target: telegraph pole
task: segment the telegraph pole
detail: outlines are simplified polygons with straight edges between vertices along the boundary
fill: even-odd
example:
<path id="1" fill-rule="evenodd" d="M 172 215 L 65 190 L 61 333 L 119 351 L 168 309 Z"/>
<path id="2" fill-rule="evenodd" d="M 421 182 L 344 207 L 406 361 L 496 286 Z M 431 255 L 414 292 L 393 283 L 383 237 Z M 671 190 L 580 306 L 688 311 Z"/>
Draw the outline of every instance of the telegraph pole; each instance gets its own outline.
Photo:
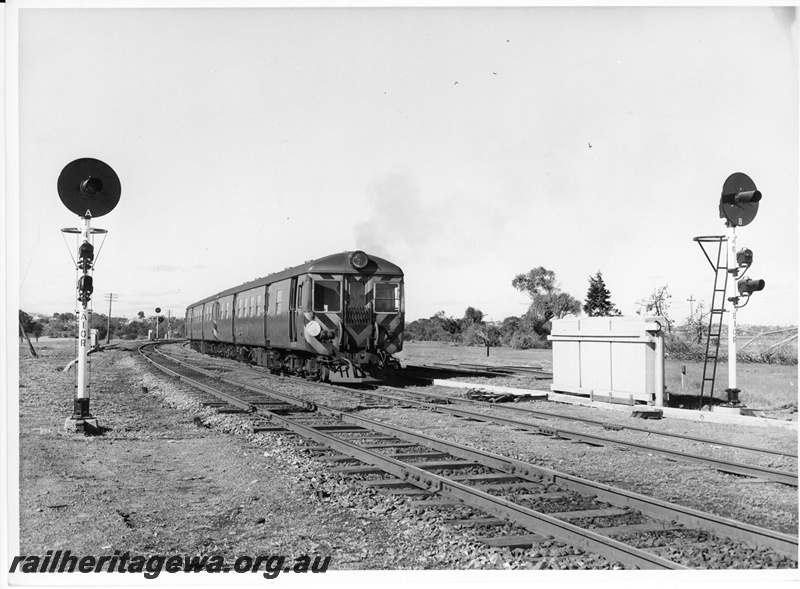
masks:
<path id="1" fill-rule="evenodd" d="M 110 322 L 111 316 L 112 302 L 118 298 L 118 295 L 111 293 L 106 293 L 105 298 L 109 303 L 109 308 L 107 324 L 107 344 L 110 343 Z"/>
<path id="2" fill-rule="evenodd" d="M 693 294 L 689 296 L 691 297 L 687 299 L 686 299 L 689 303 L 690 301 L 690 318 L 694 319 L 693 318 L 693 302 L 697 299 L 694 299 Z"/>

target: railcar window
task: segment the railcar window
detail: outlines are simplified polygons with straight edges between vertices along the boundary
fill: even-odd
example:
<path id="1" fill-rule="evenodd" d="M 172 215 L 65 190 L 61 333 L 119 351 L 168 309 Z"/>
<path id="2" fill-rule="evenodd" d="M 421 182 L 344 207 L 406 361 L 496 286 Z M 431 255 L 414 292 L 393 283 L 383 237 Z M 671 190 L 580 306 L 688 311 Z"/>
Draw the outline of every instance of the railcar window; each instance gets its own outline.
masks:
<path id="1" fill-rule="evenodd" d="M 398 312 L 400 304 L 400 292 L 398 284 L 388 283 L 379 283 L 375 283 L 375 312 Z"/>
<path id="2" fill-rule="evenodd" d="M 337 281 L 316 281 L 314 284 L 314 311 L 325 312 L 336 312 L 340 311 L 340 283 Z"/>
<path id="3" fill-rule="evenodd" d="M 260 316 L 261 302 L 261 296 L 259 293 L 256 298 L 256 305 L 255 312 L 256 316 Z"/>
<path id="4" fill-rule="evenodd" d="M 283 293 L 282 289 L 280 289 L 276 291 L 275 311 L 276 315 L 280 315 L 282 311 L 282 293 Z"/>
<path id="5" fill-rule="evenodd" d="M 254 309 L 254 297 L 250 295 L 249 300 L 249 316 L 255 316 Z"/>
<path id="6" fill-rule="evenodd" d="M 225 317 L 226 319 L 230 317 L 230 302 L 226 302 L 225 313 Z"/>

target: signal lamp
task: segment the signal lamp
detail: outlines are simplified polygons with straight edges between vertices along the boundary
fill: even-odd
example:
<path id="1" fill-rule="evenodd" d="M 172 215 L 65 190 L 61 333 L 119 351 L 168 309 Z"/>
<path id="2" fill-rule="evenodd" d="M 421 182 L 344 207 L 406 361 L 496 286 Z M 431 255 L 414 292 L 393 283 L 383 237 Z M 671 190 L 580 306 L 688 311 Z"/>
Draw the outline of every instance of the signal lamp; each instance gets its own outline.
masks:
<path id="1" fill-rule="evenodd" d="M 91 268 L 94 257 L 94 250 L 93 245 L 88 242 L 83 242 L 80 246 L 78 252 L 78 268 L 85 271 Z"/>
<path id="2" fill-rule="evenodd" d="M 755 203 L 760 201 L 762 197 L 762 193 L 757 190 L 751 190 L 749 191 L 745 191 L 739 192 L 735 195 L 734 199 L 735 203 L 739 204 L 748 203 Z"/>
<path id="3" fill-rule="evenodd" d="M 81 302 L 85 304 L 91 297 L 93 290 L 93 279 L 90 275 L 85 275 L 80 277 L 78 284 L 79 298 Z"/>
<path id="4" fill-rule="evenodd" d="M 743 248 L 737 252 L 736 257 L 736 262 L 739 267 L 748 267 L 752 265 L 753 257 L 753 252 L 747 248 Z"/>
<path id="5" fill-rule="evenodd" d="M 88 197 L 92 197 L 103 189 L 103 182 L 99 178 L 95 177 L 90 177 L 80 183 L 80 189 L 83 194 Z"/>
<path id="6" fill-rule="evenodd" d="M 760 291 L 764 289 L 765 285 L 765 281 L 762 279 L 750 279 L 749 278 L 740 280 L 737 284 L 738 291 L 741 296 L 750 296 L 754 292 Z"/>
<path id="7" fill-rule="evenodd" d="M 350 254 L 349 260 L 350 264 L 357 270 L 361 270 L 365 268 L 369 262 L 369 257 L 362 251 L 358 250 Z"/>
<path id="8" fill-rule="evenodd" d="M 159 316 L 158 319 L 158 323 L 163 323 L 165 319 L 164 316 Z"/>

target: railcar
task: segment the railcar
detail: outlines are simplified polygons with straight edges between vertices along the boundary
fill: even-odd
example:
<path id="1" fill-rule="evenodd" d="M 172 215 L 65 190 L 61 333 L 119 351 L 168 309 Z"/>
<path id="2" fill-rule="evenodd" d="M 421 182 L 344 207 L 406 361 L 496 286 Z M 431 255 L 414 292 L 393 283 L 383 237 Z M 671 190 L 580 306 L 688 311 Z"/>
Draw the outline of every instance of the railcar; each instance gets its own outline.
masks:
<path id="1" fill-rule="evenodd" d="M 402 350 L 405 312 L 403 272 L 398 266 L 384 259 L 357 250 L 326 256 L 223 291 L 189 305 L 186 311 L 186 330 L 193 349 L 202 353 L 232 358 L 266 367 L 276 373 L 288 373 L 331 382 L 366 382 L 379 379 L 383 369 L 396 363 L 392 355 Z"/>

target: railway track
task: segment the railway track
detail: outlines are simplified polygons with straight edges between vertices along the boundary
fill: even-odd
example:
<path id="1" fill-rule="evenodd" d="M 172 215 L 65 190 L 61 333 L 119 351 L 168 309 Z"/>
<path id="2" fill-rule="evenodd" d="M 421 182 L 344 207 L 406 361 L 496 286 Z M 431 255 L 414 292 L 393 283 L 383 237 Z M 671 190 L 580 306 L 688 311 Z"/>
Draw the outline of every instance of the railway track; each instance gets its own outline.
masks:
<path id="1" fill-rule="evenodd" d="M 406 369 L 419 372 L 446 372 L 469 373 L 478 376 L 520 375 L 543 379 L 549 379 L 553 377 L 553 374 L 538 367 L 494 365 L 463 363 L 454 364 L 444 363 L 430 363 L 432 364 L 414 365 L 407 365 Z"/>
<path id="2" fill-rule="evenodd" d="M 666 456 L 671 459 L 699 464 L 727 473 L 773 481 L 798 487 L 798 475 L 796 471 L 788 471 L 764 467 L 656 446 L 546 425 L 538 425 L 515 419 L 463 409 L 463 405 L 471 404 L 523 414 L 528 417 L 572 420 L 599 426 L 606 430 L 621 431 L 625 429 L 668 438 L 694 441 L 713 446 L 724 446 L 750 452 L 797 459 L 797 454 L 764 448 L 738 445 L 728 442 L 616 424 L 583 418 L 574 418 L 550 412 L 533 410 L 515 405 L 504 404 L 500 405 L 466 398 L 426 393 L 416 393 L 390 387 L 383 387 L 397 392 L 403 396 L 382 395 L 378 393 L 369 393 L 384 399 L 407 403 L 431 410 L 474 420 L 494 423 L 537 434 L 595 445 L 615 445 L 638 451 Z M 408 399 L 408 395 L 424 397 L 438 402 L 423 401 Z"/>
<path id="3" fill-rule="evenodd" d="M 648 444 L 568 429 L 563 427 L 535 424 L 507 417 L 464 409 L 464 405 L 501 409 L 527 417 L 570 420 L 598 426 L 606 430 L 618 431 L 627 430 L 654 435 L 669 439 L 689 440 L 711 446 L 723 446 L 753 453 L 796 459 L 798 454 L 764 448 L 738 445 L 729 442 L 680 434 L 667 433 L 640 427 L 627 426 L 585 418 L 572 417 L 512 404 L 496 404 L 465 398 L 426 392 L 417 392 L 384 385 L 373 391 L 343 387 L 321 383 L 309 383 L 297 378 L 301 382 L 314 386 L 382 400 L 393 405 L 403 404 L 467 419 L 498 424 L 540 435 L 601 446 L 621 446 L 631 450 L 664 456 L 671 459 L 700 465 L 727 473 L 790 485 L 798 486 L 798 472 L 771 468 Z M 229 369 L 226 363 L 215 363 L 221 369 Z"/>
<path id="4" fill-rule="evenodd" d="M 450 506 L 469 506 L 486 514 L 462 523 L 490 528 L 511 523 L 526 533 L 486 537 L 486 543 L 517 547 L 536 545 L 551 536 L 581 550 L 594 553 L 631 568 L 668 569 L 707 567 L 710 562 L 729 563 L 731 550 L 745 560 L 766 550 L 788 566 L 797 566 L 797 537 L 720 517 L 451 442 L 378 421 L 311 404 L 291 395 L 239 382 L 149 349 L 150 343 L 139 350 L 155 366 L 214 397 L 217 401 L 205 403 L 224 412 L 238 412 L 253 419 L 253 431 L 280 432 L 300 436 L 313 444 L 307 450 L 318 455 L 320 461 L 336 465 L 336 472 L 355 477 L 364 485 L 414 497 L 420 506 L 438 509 Z M 719 559 L 708 561 L 708 554 L 719 550 Z M 702 542 L 702 557 L 691 547 Z"/>

